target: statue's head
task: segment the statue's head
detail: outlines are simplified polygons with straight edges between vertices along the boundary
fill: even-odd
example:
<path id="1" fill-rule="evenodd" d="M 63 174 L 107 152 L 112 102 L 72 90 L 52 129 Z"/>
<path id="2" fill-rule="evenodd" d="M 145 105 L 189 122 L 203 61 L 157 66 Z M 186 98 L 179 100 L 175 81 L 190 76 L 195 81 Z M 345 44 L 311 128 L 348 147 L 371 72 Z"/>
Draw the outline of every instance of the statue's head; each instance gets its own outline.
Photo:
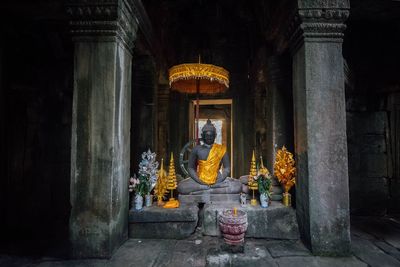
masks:
<path id="1" fill-rule="evenodd" d="M 201 134 L 203 140 L 205 144 L 210 145 L 211 145 L 214 143 L 216 136 L 216 129 L 214 125 L 212 124 L 210 119 L 208 119 L 206 124 L 202 127 Z"/>

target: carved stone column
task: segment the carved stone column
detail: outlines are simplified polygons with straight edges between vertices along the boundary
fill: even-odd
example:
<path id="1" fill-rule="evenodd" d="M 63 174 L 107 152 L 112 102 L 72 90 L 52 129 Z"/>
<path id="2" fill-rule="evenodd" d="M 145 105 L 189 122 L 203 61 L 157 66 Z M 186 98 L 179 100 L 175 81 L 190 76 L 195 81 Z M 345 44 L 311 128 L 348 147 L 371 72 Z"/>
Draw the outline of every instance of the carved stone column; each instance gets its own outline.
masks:
<path id="1" fill-rule="evenodd" d="M 87 0 L 89 1 L 69 1 L 67 11 L 71 18 L 70 23 L 75 44 L 74 59 L 74 86 L 71 155 L 71 173 L 70 200 L 72 208 L 70 219 L 70 240 L 72 247 L 72 256 L 79 258 L 109 258 L 112 254 L 128 237 L 128 183 L 130 164 L 130 152 L 131 80 L 131 67 L 133 42 L 135 38 L 137 26 L 132 13 L 132 8 L 127 1 L 114 0 L 100 1 Z"/>
<path id="2" fill-rule="evenodd" d="M 347 255 L 350 250 L 349 197 L 345 101 L 342 48 L 343 32 L 346 27 L 344 22 L 349 15 L 349 4 L 347 0 L 326 1 L 315 1 L 299 0 L 297 19 L 291 41 L 293 52 L 293 83 L 295 148 L 298 172 L 296 190 L 297 214 L 299 225 L 303 238 L 315 254 L 340 255 Z"/>

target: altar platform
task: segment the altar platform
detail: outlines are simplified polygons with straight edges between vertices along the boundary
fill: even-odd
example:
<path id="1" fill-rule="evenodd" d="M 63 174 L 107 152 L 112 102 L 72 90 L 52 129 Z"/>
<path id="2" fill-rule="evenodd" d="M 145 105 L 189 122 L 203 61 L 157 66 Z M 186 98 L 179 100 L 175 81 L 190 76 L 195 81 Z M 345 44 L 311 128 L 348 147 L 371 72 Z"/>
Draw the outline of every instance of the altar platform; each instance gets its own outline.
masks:
<path id="1" fill-rule="evenodd" d="M 253 207 L 249 204 L 242 206 L 238 202 L 212 203 L 205 204 L 200 210 L 197 204 L 191 203 L 182 204 L 178 209 L 165 209 L 154 205 L 150 207 L 145 207 L 140 211 L 132 209 L 129 212 L 129 238 L 182 239 L 188 237 L 198 229 L 203 235 L 212 236 L 220 236 L 218 217 L 223 210 L 236 208 L 247 212 L 248 220 L 248 229 L 246 233 L 246 237 L 274 239 L 299 239 L 299 234 L 295 211 L 293 208 L 283 206 L 281 202 L 273 201 L 268 208 L 263 208 L 258 205 Z"/>
<path id="2" fill-rule="evenodd" d="M 144 207 L 140 210 L 131 209 L 129 212 L 129 238 L 143 238 L 176 239 L 183 239 L 191 235 L 197 227 L 199 210 L 198 206 L 193 204 L 181 204 L 179 208 L 171 209 L 165 209 L 154 204 L 150 207 Z"/>

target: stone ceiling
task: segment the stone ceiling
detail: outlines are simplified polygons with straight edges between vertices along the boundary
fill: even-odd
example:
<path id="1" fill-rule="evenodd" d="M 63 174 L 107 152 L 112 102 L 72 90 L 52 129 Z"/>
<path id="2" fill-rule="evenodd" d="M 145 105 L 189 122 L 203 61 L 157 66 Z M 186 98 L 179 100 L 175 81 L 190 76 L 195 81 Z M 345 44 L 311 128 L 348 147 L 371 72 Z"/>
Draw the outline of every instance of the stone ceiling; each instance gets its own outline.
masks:
<path id="1" fill-rule="evenodd" d="M 238 0 L 234 1 L 226 0 L 177 0 L 169 0 L 165 1 L 153 0 L 143 1 L 156 35 L 161 45 L 162 53 L 166 58 L 167 64 L 172 65 L 179 62 L 188 61 L 197 62 L 200 53 L 204 61 L 215 61 L 215 54 L 212 50 L 218 50 L 222 47 L 230 46 L 231 44 L 243 42 L 243 36 L 252 35 L 247 39 L 246 50 L 253 49 L 264 40 L 272 16 L 272 12 L 276 7 L 271 3 L 276 1 L 252 1 Z"/>
<path id="2" fill-rule="evenodd" d="M 209 0 L 146 0 L 143 4 L 150 19 L 158 43 L 166 64 L 170 66 L 182 62 L 197 62 L 198 54 L 202 55 L 203 61 L 215 61 L 215 51 L 234 43 L 242 42 L 243 35 L 247 35 L 247 48 L 242 45 L 243 50 L 254 51 L 260 46 L 272 43 L 276 37 L 276 25 L 278 20 L 285 17 L 284 13 L 288 11 L 288 6 L 294 2 L 287 0 L 283 1 Z M 400 0 L 352 0 L 349 22 L 376 21 L 382 23 L 396 23 L 400 26 Z"/>

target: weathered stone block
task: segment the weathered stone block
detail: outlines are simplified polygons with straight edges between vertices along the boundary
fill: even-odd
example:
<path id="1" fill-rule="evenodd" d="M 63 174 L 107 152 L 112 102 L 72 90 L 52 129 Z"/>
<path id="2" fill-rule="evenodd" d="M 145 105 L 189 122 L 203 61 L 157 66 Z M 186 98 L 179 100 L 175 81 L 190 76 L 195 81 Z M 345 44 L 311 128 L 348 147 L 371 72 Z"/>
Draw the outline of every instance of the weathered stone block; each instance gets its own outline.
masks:
<path id="1" fill-rule="evenodd" d="M 252 242 L 245 242 L 241 252 L 237 254 L 226 250 L 221 244 L 220 248 L 212 248 L 207 251 L 206 262 L 206 266 L 210 267 L 213 266 L 277 266 L 265 246 L 260 246 Z"/>
<path id="2" fill-rule="evenodd" d="M 388 123 L 387 120 L 387 116 L 386 112 L 368 112 L 356 113 L 351 115 L 351 120 L 352 124 L 349 124 L 350 128 L 358 134 L 362 135 L 365 134 L 385 134 L 385 129 Z"/>
<path id="3" fill-rule="evenodd" d="M 198 222 L 198 206 L 193 204 L 191 205 L 182 205 L 176 209 L 163 209 L 165 208 L 155 206 L 143 208 L 143 210 L 137 210 L 131 209 L 129 212 L 129 238 L 149 238 L 172 239 L 182 239 L 188 237 L 194 232 Z"/>
<path id="4" fill-rule="evenodd" d="M 364 135 L 362 139 L 362 143 L 360 147 L 361 151 L 361 153 L 385 153 L 386 151 L 386 143 L 385 136 L 382 134 L 375 135 L 367 134 L 369 135 Z"/>
<path id="5" fill-rule="evenodd" d="M 259 206 L 254 206 L 248 205 L 244 207 L 240 207 L 239 205 L 229 205 L 207 204 L 204 206 L 203 231 L 203 235 L 217 236 L 221 235 L 218 222 L 219 215 L 226 209 L 233 209 L 234 207 L 247 212 L 248 222 L 248 228 L 246 233 L 246 237 L 265 238 L 290 239 L 298 239 L 299 237 L 298 227 L 295 212 L 292 208 L 284 207 L 280 202 L 271 202 L 271 205 L 267 208 L 262 208 Z"/>
<path id="6" fill-rule="evenodd" d="M 373 215 L 382 215 L 386 213 L 389 196 L 389 192 L 388 183 L 386 178 L 371 178 L 363 177 L 362 181 L 357 181 L 357 184 L 351 192 L 350 196 L 351 200 L 351 209 L 352 213 L 356 214 Z"/>
<path id="7" fill-rule="evenodd" d="M 400 206 L 397 204 L 400 203 L 400 181 L 399 181 L 396 179 L 391 179 L 390 186 L 390 190 L 392 193 L 392 198 L 389 204 L 391 213 L 400 213 Z"/>
<path id="8" fill-rule="evenodd" d="M 141 223 L 134 223 L 129 224 L 129 238 L 139 238 L 162 239 L 183 239 L 189 237 L 194 231 L 197 225 L 197 221 L 192 221 L 190 222 L 175 222 Z"/>
<path id="9" fill-rule="evenodd" d="M 361 211 L 362 213 L 362 208 L 364 207 L 364 203 L 362 199 L 362 197 L 364 194 L 365 193 L 361 190 L 360 189 L 359 185 L 355 186 L 354 185 L 354 189 L 351 189 L 350 200 L 350 210 L 351 214 L 360 214 Z"/>
<path id="10" fill-rule="evenodd" d="M 312 255 L 311 254 L 311 253 L 304 245 L 300 240 L 270 240 L 272 241 L 267 241 L 266 246 L 268 250 L 272 257 L 276 258 L 287 257 L 308 256 Z"/>
<path id="11" fill-rule="evenodd" d="M 184 204 L 201 203 L 215 203 L 228 202 L 239 203 L 240 199 L 239 194 L 203 194 L 201 195 L 179 195 L 179 199 L 180 203 Z"/>
<path id="12" fill-rule="evenodd" d="M 364 179 L 363 188 L 362 186 L 363 191 L 360 197 L 361 202 L 360 210 L 363 214 L 378 215 L 382 215 L 386 213 L 387 207 L 387 203 L 389 195 L 389 192 L 386 178 L 376 178 L 372 179 L 370 178 L 368 179 Z"/>
<path id="13" fill-rule="evenodd" d="M 387 183 L 385 179 L 388 175 L 388 165 L 387 147 L 385 135 L 386 128 L 388 127 L 387 114 L 384 112 L 354 112 L 349 114 L 347 123 L 348 127 L 347 129 L 349 158 L 349 180 L 351 204 L 351 212 L 361 214 L 379 215 L 385 213 L 388 196 L 388 192 Z"/>
<path id="14" fill-rule="evenodd" d="M 361 155 L 358 148 L 358 145 L 352 144 L 354 145 L 350 145 L 348 142 L 348 150 L 349 170 L 349 177 L 351 177 L 350 181 L 351 180 L 355 179 L 352 177 L 360 175 L 359 174 L 361 169 Z"/>
<path id="15" fill-rule="evenodd" d="M 362 172 L 368 177 L 387 177 L 387 155 L 382 153 L 380 154 L 370 154 L 364 155 L 364 159 L 361 163 L 362 167 Z"/>

